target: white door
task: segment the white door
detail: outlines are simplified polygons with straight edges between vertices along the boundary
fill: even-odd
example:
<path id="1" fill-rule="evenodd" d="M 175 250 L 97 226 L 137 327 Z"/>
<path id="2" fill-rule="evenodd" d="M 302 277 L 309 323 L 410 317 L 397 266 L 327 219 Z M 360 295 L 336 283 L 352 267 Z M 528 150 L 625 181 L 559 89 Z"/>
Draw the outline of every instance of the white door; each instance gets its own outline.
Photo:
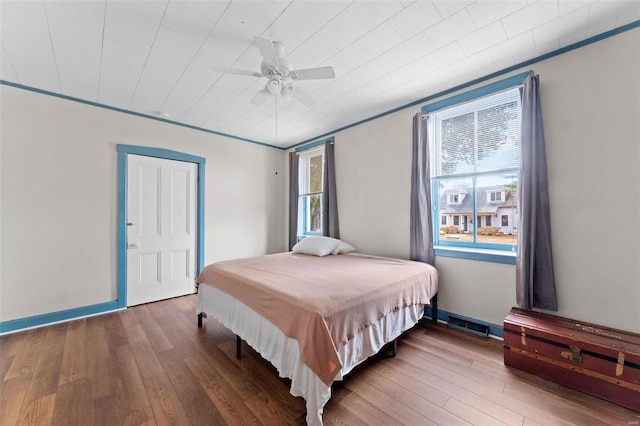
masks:
<path id="1" fill-rule="evenodd" d="M 197 164 L 129 154 L 128 159 L 127 256 L 127 302 L 128 306 L 189 294 L 195 292 L 196 250 L 196 204 Z"/>

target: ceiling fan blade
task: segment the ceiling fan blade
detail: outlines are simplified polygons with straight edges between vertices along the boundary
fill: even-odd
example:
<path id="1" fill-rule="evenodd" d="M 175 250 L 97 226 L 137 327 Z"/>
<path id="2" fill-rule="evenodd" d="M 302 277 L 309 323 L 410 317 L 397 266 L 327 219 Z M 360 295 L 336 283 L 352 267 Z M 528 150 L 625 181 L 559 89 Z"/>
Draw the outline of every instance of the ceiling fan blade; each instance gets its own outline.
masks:
<path id="1" fill-rule="evenodd" d="M 276 51 L 273 42 L 270 40 L 255 36 L 254 37 L 254 43 L 258 48 L 263 58 L 264 63 L 269 67 L 279 68 L 279 63 Z"/>
<path id="2" fill-rule="evenodd" d="M 290 71 L 289 76 L 294 80 L 300 80 L 323 79 L 330 79 L 335 78 L 335 72 L 332 66 L 327 66 L 325 67 L 312 68 L 306 69 L 294 70 Z"/>
<path id="3" fill-rule="evenodd" d="M 212 69 L 217 72 L 224 73 L 240 75 L 256 77 L 262 77 L 263 75 L 262 73 L 244 70 L 231 68 L 213 66 Z"/>
<path id="4" fill-rule="evenodd" d="M 308 108 L 310 108 L 314 107 L 317 103 L 312 97 L 305 92 L 300 90 L 298 87 L 294 87 L 292 91 L 292 95 L 304 105 Z"/>
<path id="5" fill-rule="evenodd" d="M 259 105 L 265 102 L 266 101 L 266 97 L 260 92 L 259 92 L 251 99 L 250 103 L 254 105 Z"/>
<path id="6" fill-rule="evenodd" d="M 251 99 L 250 103 L 255 105 L 259 105 L 263 103 L 272 95 L 268 90 L 266 86 L 261 90 Z"/>

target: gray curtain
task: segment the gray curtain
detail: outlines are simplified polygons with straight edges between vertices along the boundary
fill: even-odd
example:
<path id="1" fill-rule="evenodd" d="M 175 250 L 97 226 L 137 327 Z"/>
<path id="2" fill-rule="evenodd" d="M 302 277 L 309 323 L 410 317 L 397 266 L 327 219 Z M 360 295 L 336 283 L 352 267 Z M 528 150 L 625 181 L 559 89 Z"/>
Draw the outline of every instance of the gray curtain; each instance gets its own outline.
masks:
<path id="1" fill-rule="evenodd" d="M 410 259 L 434 265 L 435 261 L 435 256 L 433 247 L 430 170 L 429 155 L 427 117 L 417 113 L 413 119 L 413 135 L 410 214 Z"/>
<path id="2" fill-rule="evenodd" d="M 335 170 L 335 166 L 334 143 L 328 139 L 325 143 L 325 155 L 323 179 L 323 188 L 322 208 L 323 210 L 322 221 L 323 235 L 335 238 L 340 238 L 337 201 Z"/>
<path id="3" fill-rule="evenodd" d="M 299 177 L 298 154 L 295 152 L 290 152 L 289 155 L 289 251 L 297 242 L 298 207 L 299 195 Z"/>
<path id="4" fill-rule="evenodd" d="M 553 270 L 552 255 L 550 214 L 545 145 L 543 126 L 539 93 L 539 76 L 528 75 L 522 90 L 522 124 L 521 129 L 520 178 L 518 200 L 519 223 L 518 250 L 516 265 L 516 290 L 517 304 L 524 309 L 536 308 L 557 311 L 557 301 Z"/>

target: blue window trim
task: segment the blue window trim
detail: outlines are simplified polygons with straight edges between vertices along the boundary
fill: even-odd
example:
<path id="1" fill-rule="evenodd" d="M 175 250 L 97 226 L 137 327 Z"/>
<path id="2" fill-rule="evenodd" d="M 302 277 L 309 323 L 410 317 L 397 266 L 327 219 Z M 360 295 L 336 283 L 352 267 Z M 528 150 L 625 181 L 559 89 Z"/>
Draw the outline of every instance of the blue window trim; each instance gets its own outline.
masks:
<path id="1" fill-rule="evenodd" d="M 432 220 L 434 245 L 435 256 L 451 257 L 479 261 L 516 265 L 516 245 L 493 244 L 487 243 L 465 243 L 453 241 L 445 241 L 440 239 L 440 219 L 439 196 L 432 197 L 432 217 L 439 219 Z M 474 100 L 488 95 L 519 86 L 530 75 L 531 71 L 527 71 L 490 84 L 421 107 L 422 114 L 427 114 L 438 110 Z M 439 194 L 437 181 L 431 181 L 431 194 Z M 473 195 L 474 199 L 472 217 L 477 220 L 477 215 L 474 190 Z"/>
<path id="2" fill-rule="evenodd" d="M 126 224 L 128 173 L 128 155 L 131 154 L 193 163 L 197 164 L 197 231 L 196 240 L 197 249 L 196 266 L 198 274 L 204 266 L 204 218 L 205 170 L 206 158 L 165 149 L 117 144 L 118 158 L 118 257 L 118 295 L 117 304 L 118 308 L 125 308 L 127 304 L 126 296 L 127 292 L 127 279 L 126 275 L 127 267 L 127 228 Z"/>
<path id="3" fill-rule="evenodd" d="M 514 251 L 485 249 L 466 247 L 443 246 L 434 246 L 434 250 L 436 257 L 447 257 L 486 262 L 514 265 L 516 264 L 516 254 Z"/>
<path id="4" fill-rule="evenodd" d="M 334 136 L 327 138 L 315 141 L 305 145 L 295 148 L 295 152 L 300 153 L 298 152 L 303 152 L 320 146 L 325 144 L 327 141 L 331 143 L 335 143 Z"/>
<path id="5" fill-rule="evenodd" d="M 425 114 L 462 103 L 471 101 L 481 97 L 489 95 L 504 90 L 513 88 L 521 85 L 528 75 L 531 74 L 531 71 L 526 71 L 490 84 L 438 101 L 426 105 L 421 108 L 421 112 Z"/>

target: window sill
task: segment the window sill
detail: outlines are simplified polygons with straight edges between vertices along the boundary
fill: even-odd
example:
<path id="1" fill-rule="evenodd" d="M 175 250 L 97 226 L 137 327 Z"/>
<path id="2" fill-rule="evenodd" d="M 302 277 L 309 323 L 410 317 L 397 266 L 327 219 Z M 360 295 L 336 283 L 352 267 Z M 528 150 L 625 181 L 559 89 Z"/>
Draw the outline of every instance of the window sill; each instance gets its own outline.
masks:
<path id="1" fill-rule="evenodd" d="M 463 247 L 453 247 L 435 246 L 434 249 L 436 257 L 448 257 L 479 261 L 515 265 L 516 263 L 516 252 L 512 251 L 495 250 Z"/>

